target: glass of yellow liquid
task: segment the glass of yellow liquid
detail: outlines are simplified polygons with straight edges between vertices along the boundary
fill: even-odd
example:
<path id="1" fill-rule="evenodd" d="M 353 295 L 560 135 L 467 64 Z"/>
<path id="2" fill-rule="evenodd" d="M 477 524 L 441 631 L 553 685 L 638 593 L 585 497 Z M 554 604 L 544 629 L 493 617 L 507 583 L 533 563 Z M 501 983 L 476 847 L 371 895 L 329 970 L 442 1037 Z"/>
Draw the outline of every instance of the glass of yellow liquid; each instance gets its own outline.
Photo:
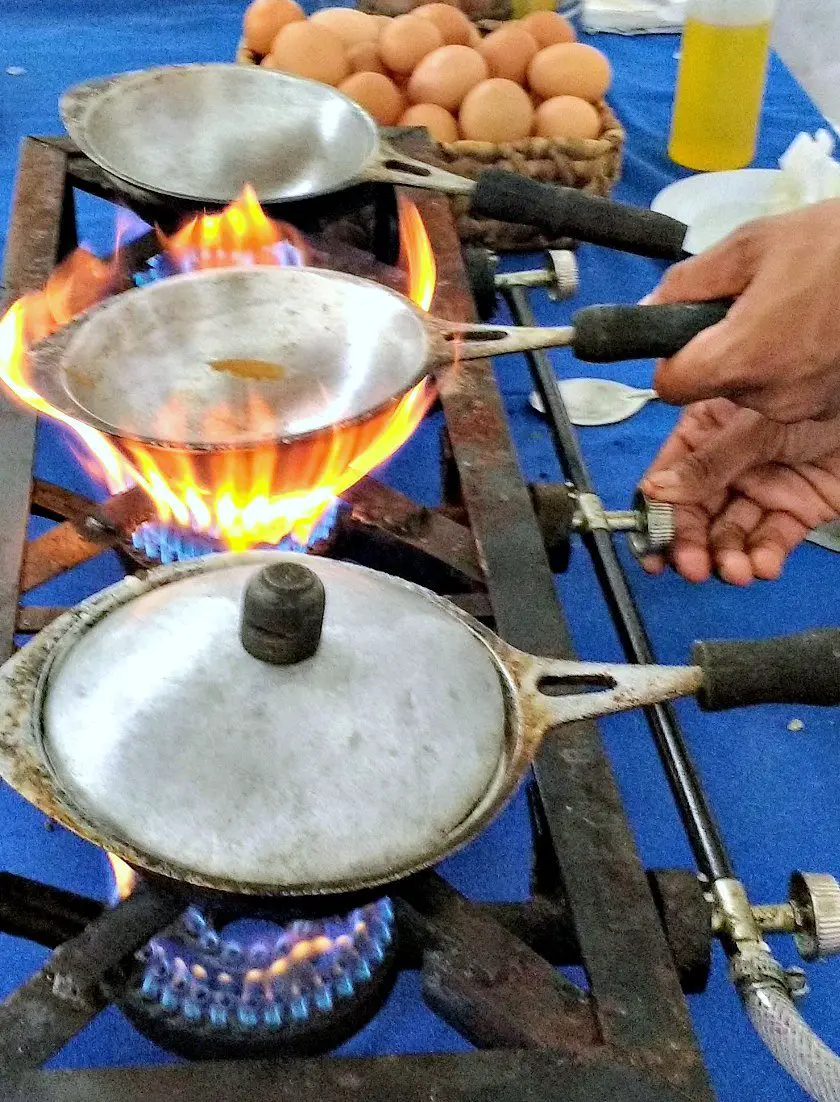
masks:
<path id="1" fill-rule="evenodd" d="M 668 150 L 669 155 L 676 163 L 695 170 L 714 171 L 737 169 L 748 165 L 754 157 L 769 54 L 770 40 L 776 0 L 690 0 L 682 38 L 681 53 Z"/>

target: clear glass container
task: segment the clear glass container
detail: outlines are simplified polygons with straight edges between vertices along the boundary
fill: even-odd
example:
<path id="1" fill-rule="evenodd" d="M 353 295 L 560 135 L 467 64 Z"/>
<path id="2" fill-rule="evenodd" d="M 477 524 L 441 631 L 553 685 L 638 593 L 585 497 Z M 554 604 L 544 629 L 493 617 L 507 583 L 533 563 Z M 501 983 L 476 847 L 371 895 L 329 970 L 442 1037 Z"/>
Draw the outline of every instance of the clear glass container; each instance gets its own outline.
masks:
<path id="1" fill-rule="evenodd" d="M 683 37 L 668 151 L 672 160 L 685 167 L 704 171 L 737 169 L 750 164 L 755 152 L 776 0 L 689 0 Z"/>

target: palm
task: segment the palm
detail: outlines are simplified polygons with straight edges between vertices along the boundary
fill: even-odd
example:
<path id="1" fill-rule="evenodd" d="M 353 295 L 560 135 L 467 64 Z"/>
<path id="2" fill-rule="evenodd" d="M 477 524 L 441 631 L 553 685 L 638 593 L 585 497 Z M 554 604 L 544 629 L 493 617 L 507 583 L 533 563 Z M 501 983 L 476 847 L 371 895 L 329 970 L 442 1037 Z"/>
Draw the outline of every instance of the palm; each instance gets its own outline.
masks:
<path id="1" fill-rule="evenodd" d="M 744 586 L 756 578 L 776 579 L 787 556 L 813 527 L 840 515 L 840 420 L 785 425 L 769 421 L 753 411 L 741 409 L 721 398 L 690 405 L 644 478 L 643 486 L 652 497 L 676 504 L 677 537 L 669 558 L 676 570 L 690 581 L 704 581 L 715 571 L 726 581 Z M 656 573 L 665 567 L 662 560 L 652 559 L 645 565 Z M 672 477 L 660 480 L 666 470 Z"/>

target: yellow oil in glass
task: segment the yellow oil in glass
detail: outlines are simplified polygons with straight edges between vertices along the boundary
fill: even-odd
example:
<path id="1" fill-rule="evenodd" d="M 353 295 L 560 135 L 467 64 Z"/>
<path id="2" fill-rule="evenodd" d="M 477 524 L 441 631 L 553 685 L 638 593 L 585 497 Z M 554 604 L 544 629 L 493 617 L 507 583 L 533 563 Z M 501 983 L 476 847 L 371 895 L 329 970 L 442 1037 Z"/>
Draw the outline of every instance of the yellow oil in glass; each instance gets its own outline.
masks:
<path id="1" fill-rule="evenodd" d="M 542 10 L 553 11 L 557 9 L 557 5 L 556 0 L 512 0 L 512 4 L 511 11 L 513 20 L 523 18 L 535 11 Z"/>
<path id="2" fill-rule="evenodd" d="M 689 18 L 684 26 L 680 63 L 668 151 L 672 161 L 689 168 L 704 171 L 728 170 L 742 168 L 750 163 L 754 155 L 766 73 L 772 23 L 768 21 L 749 25 L 720 25 Z"/>

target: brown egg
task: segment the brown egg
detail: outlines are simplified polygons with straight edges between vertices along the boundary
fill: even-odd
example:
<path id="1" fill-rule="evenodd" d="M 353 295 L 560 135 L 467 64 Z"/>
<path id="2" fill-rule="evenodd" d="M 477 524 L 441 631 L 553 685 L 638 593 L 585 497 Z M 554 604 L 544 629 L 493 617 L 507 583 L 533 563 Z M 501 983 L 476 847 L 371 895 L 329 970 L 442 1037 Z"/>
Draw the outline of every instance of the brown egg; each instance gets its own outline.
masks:
<path id="1" fill-rule="evenodd" d="M 601 119 L 595 107 L 586 100 L 570 96 L 559 96 L 546 100 L 537 107 L 535 114 L 535 132 L 538 136 L 550 138 L 597 138 L 601 130 Z"/>
<path id="2" fill-rule="evenodd" d="M 412 14 L 431 20 L 441 32 L 445 44 L 453 44 L 466 45 L 470 43 L 471 35 L 470 29 L 471 25 L 467 17 L 457 8 L 438 2 L 439 3 L 424 4 L 413 10 Z"/>
<path id="3" fill-rule="evenodd" d="M 372 42 L 362 42 L 346 50 L 346 55 L 348 63 L 352 72 L 373 72 L 386 73 L 385 68 L 381 60 L 377 44 Z"/>
<path id="4" fill-rule="evenodd" d="M 600 51 L 588 45 L 577 43 L 565 43 L 550 46 L 538 52 L 528 66 L 528 80 L 532 89 L 545 99 L 568 95 L 596 102 L 601 100 L 609 87 L 611 78 L 611 69 L 608 60 Z"/>
<path id="5" fill-rule="evenodd" d="M 501 27 L 484 39 L 479 49 L 487 62 L 492 75 L 515 81 L 519 83 L 524 83 L 527 66 L 538 51 L 538 46 L 530 34 L 515 22 Z"/>
<path id="6" fill-rule="evenodd" d="M 274 40 L 270 56 L 270 67 L 285 72 L 294 74 L 335 86 L 339 84 L 349 73 L 349 66 L 341 40 L 334 33 L 309 22 L 291 23 L 283 28 Z"/>
<path id="7" fill-rule="evenodd" d="M 327 8 L 316 12 L 310 18 L 309 23 L 325 28 L 337 36 L 347 49 L 361 42 L 375 42 L 379 35 L 379 28 L 374 20 L 368 15 L 358 10 L 346 8 Z"/>
<path id="8" fill-rule="evenodd" d="M 443 36 L 435 23 L 427 19 L 419 19 L 414 13 L 392 19 L 389 26 L 383 29 L 379 41 L 379 52 L 386 65 L 395 73 L 411 73 L 420 61 L 428 54 L 443 45 Z"/>
<path id="9" fill-rule="evenodd" d="M 527 137 L 531 131 L 534 113 L 530 97 L 522 87 L 514 82 L 503 78 L 493 78 L 479 83 L 468 92 L 461 105 L 458 121 L 460 133 L 467 139 L 497 143 L 517 140 Z"/>
<path id="10" fill-rule="evenodd" d="M 280 29 L 288 23 L 305 20 L 305 13 L 294 0 L 252 0 L 245 12 L 243 23 L 244 38 L 248 48 L 261 56 L 269 53 L 273 41 Z"/>
<path id="11" fill-rule="evenodd" d="M 532 13 L 518 21 L 518 25 L 527 31 L 534 38 L 539 48 L 559 43 L 572 42 L 576 40 L 576 34 L 572 25 L 562 16 L 552 11 L 541 10 Z"/>
<path id="12" fill-rule="evenodd" d="M 477 49 L 479 48 L 484 40 L 481 33 L 478 28 L 474 23 L 470 22 L 470 26 L 469 30 L 470 38 L 468 43 L 472 48 Z"/>
<path id="13" fill-rule="evenodd" d="M 451 143 L 458 140 L 458 130 L 456 120 L 448 111 L 436 104 L 419 104 L 409 107 L 399 120 L 399 126 L 420 126 L 426 128 L 433 139 L 443 144 Z"/>
<path id="14" fill-rule="evenodd" d="M 434 50 L 422 60 L 412 74 L 407 87 L 409 101 L 413 103 L 433 103 L 450 110 L 456 109 L 470 89 L 489 76 L 486 60 L 476 51 L 464 45 L 447 45 Z"/>
<path id="15" fill-rule="evenodd" d="M 405 101 L 401 92 L 386 75 L 374 72 L 362 72 L 351 75 L 339 85 L 339 90 L 367 110 L 379 125 L 390 126 L 395 124 L 405 110 Z"/>

